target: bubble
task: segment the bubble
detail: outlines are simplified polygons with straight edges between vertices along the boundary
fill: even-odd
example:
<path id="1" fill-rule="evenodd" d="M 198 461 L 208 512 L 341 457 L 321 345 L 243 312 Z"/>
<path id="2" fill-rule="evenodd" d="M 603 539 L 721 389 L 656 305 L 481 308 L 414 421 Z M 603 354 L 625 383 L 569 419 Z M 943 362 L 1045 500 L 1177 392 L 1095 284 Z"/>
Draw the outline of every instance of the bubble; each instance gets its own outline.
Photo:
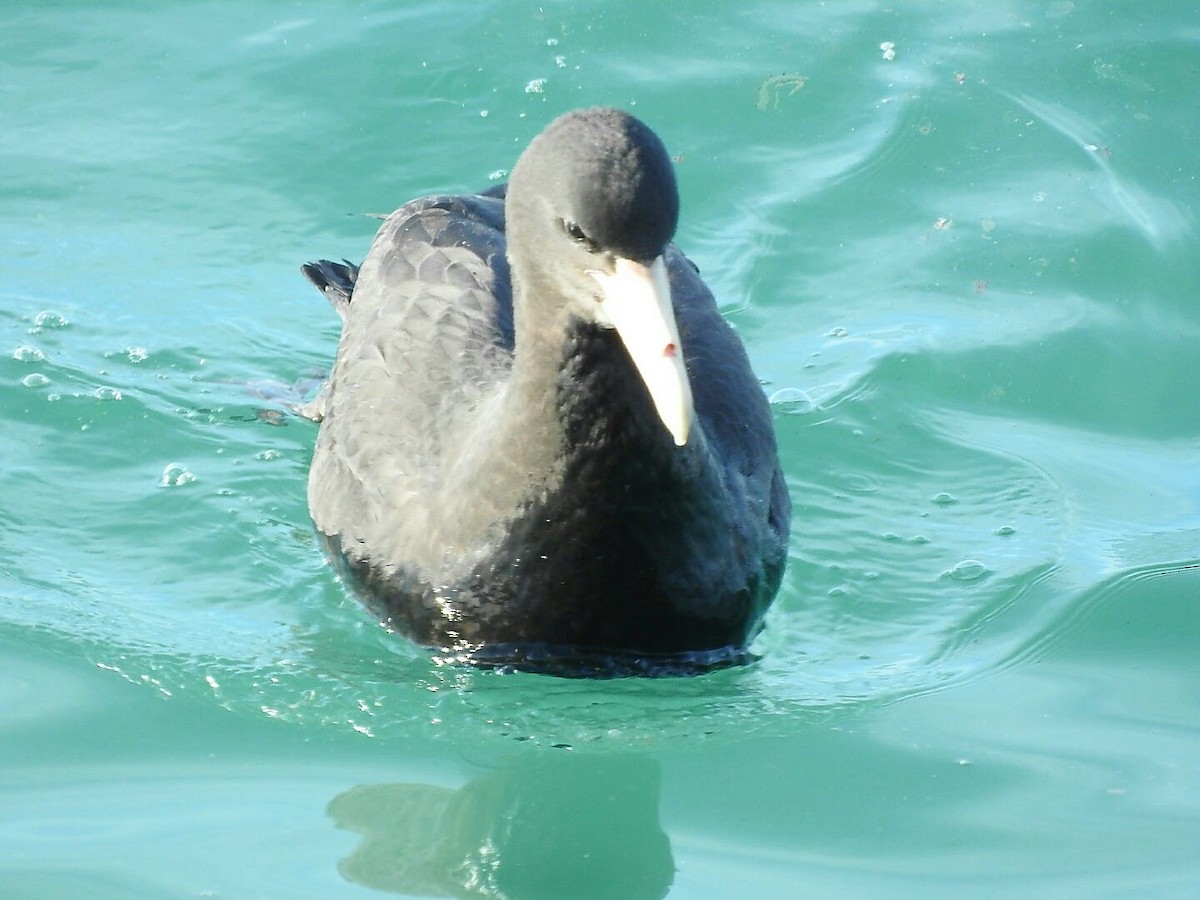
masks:
<path id="1" fill-rule="evenodd" d="M 102 386 L 95 389 L 93 393 L 94 398 L 101 401 L 122 400 L 122 393 L 118 389 L 106 386 Z"/>
<path id="2" fill-rule="evenodd" d="M 256 459 L 263 461 L 271 461 L 281 458 L 283 454 L 278 449 L 267 449 L 256 454 Z"/>
<path id="3" fill-rule="evenodd" d="M 944 507 L 955 505 L 958 501 L 951 494 L 944 492 L 940 492 L 933 497 L 932 502 L 936 505 Z"/>
<path id="4" fill-rule="evenodd" d="M 127 359 L 132 363 L 139 363 L 145 361 L 148 357 L 148 352 L 145 348 L 139 347 L 129 347 L 124 350 Z"/>
<path id="5" fill-rule="evenodd" d="M 181 486 L 196 482 L 197 478 L 181 463 L 172 462 L 165 467 L 159 480 L 159 487 Z"/>
<path id="6" fill-rule="evenodd" d="M 997 529 L 995 533 L 996 535 L 1004 537 L 1009 536 L 1015 533 L 1015 529 L 1011 526 L 1005 525 Z"/>
<path id="7" fill-rule="evenodd" d="M 977 580 L 990 573 L 988 569 L 982 562 L 971 559 L 966 559 L 957 564 L 944 575 L 958 581 L 968 582 Z"/>
<path id="8" fill-rule="evenodd" d="M 791 415 L 799 415 L 808 413 L 820 407 L 807 392 L 798 388 L 782 388 L 770 394 L 769 403 L 773 406 L 779 406 L 782 412 Z"/>
<path id="9" fill-rule="evenodd" d="M 38 388 L 46 386 L 50 383 L 50 379 L 42 373 L 29 373 L 21 379 L 22 386 L 33 388 Z"/>
<path id="10" fill-rule="evenodd" d="M 30 345 L 20 345 L 12 352 L 12 358 L 20 362 L 39 362 L 45 359 L 44 353 L 37 347 Z"/>
<path id="11" fill-rule="evenodd" d="M 547 80 L 546 78 L 536 78 L 529 81 L 525 86 L 524 91 L 531 94 L 535 93 L 540 94 L 545 92 Z"/>
<path id="12" fill-rule="evenodd" d="M 53 310 L 45 310 L 38 313 L 34 319 L 34 327 L 39 330 L 46 328 L 62 328 L 70 323 L 63 314 Z"/>

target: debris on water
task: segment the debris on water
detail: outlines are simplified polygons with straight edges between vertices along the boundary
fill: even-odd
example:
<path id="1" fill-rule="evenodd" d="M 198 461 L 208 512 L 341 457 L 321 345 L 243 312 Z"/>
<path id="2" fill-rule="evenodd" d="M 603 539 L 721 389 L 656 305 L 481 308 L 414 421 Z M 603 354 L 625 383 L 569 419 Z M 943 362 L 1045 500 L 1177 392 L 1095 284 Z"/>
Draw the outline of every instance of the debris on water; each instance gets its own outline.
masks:
<path id="1" fill-rule="evenodd" d="M 791 96 L 803 88 L 807 81 L 807 77 L 796 74 L 784 73 L 767 78 L 758 88 L 756 106 L 760 111 L 765 111 L 769 108 L 777 109 L 782 96 Z"/>

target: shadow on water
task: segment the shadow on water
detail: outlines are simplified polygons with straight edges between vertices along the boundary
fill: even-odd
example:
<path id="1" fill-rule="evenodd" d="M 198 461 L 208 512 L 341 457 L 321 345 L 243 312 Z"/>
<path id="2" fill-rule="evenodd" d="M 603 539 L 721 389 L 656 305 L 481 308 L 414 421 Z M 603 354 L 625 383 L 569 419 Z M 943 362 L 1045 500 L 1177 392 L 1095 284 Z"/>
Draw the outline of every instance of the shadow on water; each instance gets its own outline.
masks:
<path id="1" fill-rule="evenodd" d="M 669 839 L 659 822 L 660 766 L 655 759 L 632 755 L 589 756 L 558 752 L 544 754 L 481 776 L 458 789 L 411 783 L 358 785 L 332 799 L 326 812 L 340 827 L 361 835 L 360 846 L 337 867 L 345 878 L 364 887 L 400 894 L 440 897 L 574 898 L 617 898 L 637 900 L 666 897 L 676 871 Z"/>

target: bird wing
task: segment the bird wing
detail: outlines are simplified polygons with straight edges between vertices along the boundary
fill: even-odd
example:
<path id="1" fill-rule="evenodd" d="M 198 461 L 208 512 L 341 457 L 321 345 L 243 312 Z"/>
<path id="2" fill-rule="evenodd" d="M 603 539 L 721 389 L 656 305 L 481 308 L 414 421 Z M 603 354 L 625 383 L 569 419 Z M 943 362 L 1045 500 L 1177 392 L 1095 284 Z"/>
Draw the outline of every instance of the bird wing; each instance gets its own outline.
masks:
<path id="1" fill-rule="evenodd" d="M 446 453 L 467 438 L 477 406 L 505 381 L 512 357 L 512 291 L 505 251 L 503 199 L 494 195 L 432 196 L 410 202 L 386 218 L 354 277 L 325 261 L 305 267 L 305 273 L 343 314 L 343 328 L 327 396 L 310 485 L 310 504 L 322 528 L 329 533 L 371 532 L 374 510 L 381 514 L 399 498 L 435 492 Z"/>

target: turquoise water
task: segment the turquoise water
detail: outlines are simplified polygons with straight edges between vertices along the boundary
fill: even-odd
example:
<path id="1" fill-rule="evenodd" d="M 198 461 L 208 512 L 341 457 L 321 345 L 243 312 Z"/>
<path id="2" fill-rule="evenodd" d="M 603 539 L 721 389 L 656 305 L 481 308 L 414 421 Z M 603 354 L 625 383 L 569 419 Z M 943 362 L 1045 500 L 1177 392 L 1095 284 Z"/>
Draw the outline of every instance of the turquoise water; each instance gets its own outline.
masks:
<path id="1" fill-rule="evenodd" d="M 1200 409 L 1195 96 L 1200 85 L 1200 12 L 1184 3 L 789 3 L 161 4 L 126 1 L 9 9 L 0 43 L 0 486 L 0 894 L 6 897 L 493 897 L 1194 896 L 1200 882 Z M 312 257 L 361 258 L 380 213 L 427 191 L 479 189 L 504 176 L 522 146 L 561 110 L 616 103 L 644 117 L 678 157 L 684 220 L 678 239 L 719 295 L 771 396 L 796 509 L 788 574 L 752 667 L 683 680 L 582 682 L 451 669 L 376 627 L 324 565 L 307 520 L 303 486 L 315 431 L 285 408 L 332 359 L 337 318 L 297 272 Z"/>

